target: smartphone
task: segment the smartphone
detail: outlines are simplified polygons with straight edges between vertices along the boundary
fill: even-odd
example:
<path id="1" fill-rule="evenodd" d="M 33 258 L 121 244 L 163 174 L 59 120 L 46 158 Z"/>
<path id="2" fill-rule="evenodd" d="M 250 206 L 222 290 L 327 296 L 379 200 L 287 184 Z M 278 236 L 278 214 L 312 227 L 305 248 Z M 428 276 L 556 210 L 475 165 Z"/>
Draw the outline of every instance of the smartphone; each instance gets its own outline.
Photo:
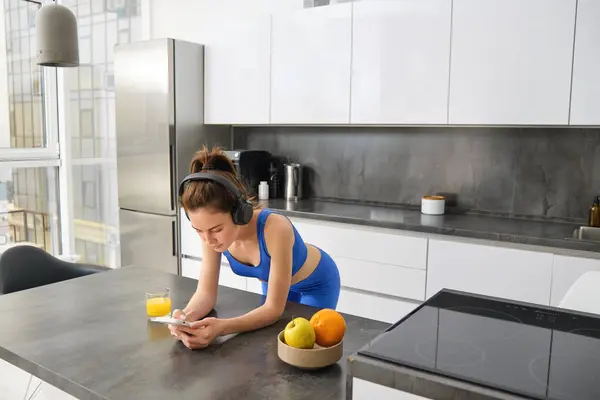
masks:
<path id="1" fill-rule="evenodd" d="M 149 321 L 164 324 L 170 324 L 174 325 L 190 327 L 191 323 L 186 321 L 174 318 L 168 317 L 152 317 Z"/>

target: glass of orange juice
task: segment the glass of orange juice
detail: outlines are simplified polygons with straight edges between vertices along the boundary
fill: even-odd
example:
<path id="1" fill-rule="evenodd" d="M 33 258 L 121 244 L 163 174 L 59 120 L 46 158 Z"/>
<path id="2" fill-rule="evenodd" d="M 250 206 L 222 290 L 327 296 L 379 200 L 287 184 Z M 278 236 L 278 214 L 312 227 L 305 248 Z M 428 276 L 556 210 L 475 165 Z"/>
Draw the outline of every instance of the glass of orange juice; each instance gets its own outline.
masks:
<path id="1" fill-rule="evenodd" d="M 171 307 L 170 288 L 165 288 L 158 291 L 150 292 L 146 292 L 146 309 L 148 317 L 155 317 L 170 316 L 171 312 Z"/>

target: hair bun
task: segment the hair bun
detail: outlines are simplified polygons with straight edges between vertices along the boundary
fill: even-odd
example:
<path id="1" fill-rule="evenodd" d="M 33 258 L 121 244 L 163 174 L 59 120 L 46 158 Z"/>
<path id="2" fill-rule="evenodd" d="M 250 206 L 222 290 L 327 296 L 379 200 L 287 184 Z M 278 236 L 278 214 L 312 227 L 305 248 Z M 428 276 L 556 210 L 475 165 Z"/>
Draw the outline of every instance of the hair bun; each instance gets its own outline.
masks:
<path id="1" fill-rule="evenodd" d="M 191 162 L 190 169 L 191 174 L 203 171 L 211 171 L 213 170 L 231 173 L 235 175 L 235 168 L 231 160 L 227 156 L 221 148 L 215 146 L 210 152 L 205 145 L 194 155 Z"/>
<path id="2" fill-rule="evenodd" d="M 211 154 L 207 163 L 204 167 L 205 170 L 214 170 L 232 173 L 235 173 L 234 168 L 231 161 L 225 154 L 221 153 L 222 154 Z"/>

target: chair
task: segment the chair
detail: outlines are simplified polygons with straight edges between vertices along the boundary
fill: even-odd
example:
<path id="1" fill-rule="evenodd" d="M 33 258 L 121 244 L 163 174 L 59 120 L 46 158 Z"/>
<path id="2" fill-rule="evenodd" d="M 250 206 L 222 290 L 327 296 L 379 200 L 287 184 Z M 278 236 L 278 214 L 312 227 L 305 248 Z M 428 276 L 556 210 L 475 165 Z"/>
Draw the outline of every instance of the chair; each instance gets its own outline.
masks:
<path id="1" fill-rule="evenodd" d="M 67 280 L 104 271 L 110 270 L 110 268 L 98 265 L 80 264 L 63 261 L 41 249 L 30 245 L 14 246 L 6 250 L 0 257 L 0 294 L 7 294 L 40 286 Z"/>

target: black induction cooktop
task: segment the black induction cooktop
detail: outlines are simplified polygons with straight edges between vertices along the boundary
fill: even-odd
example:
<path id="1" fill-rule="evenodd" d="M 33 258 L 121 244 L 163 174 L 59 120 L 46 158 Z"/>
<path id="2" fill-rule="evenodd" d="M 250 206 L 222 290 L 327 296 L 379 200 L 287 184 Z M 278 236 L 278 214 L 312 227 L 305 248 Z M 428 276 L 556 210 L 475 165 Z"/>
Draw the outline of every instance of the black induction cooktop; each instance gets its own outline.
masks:
<path id="1" fill-rule="evenodd" d="M 600 319 L 591 315 L 529 304 L 447 290 L 442 290 L 402 320 L 392 326 L 359 353 L 363 355 L 504 391 L 533 399 L 550 400 L 600 400 Z"/>

